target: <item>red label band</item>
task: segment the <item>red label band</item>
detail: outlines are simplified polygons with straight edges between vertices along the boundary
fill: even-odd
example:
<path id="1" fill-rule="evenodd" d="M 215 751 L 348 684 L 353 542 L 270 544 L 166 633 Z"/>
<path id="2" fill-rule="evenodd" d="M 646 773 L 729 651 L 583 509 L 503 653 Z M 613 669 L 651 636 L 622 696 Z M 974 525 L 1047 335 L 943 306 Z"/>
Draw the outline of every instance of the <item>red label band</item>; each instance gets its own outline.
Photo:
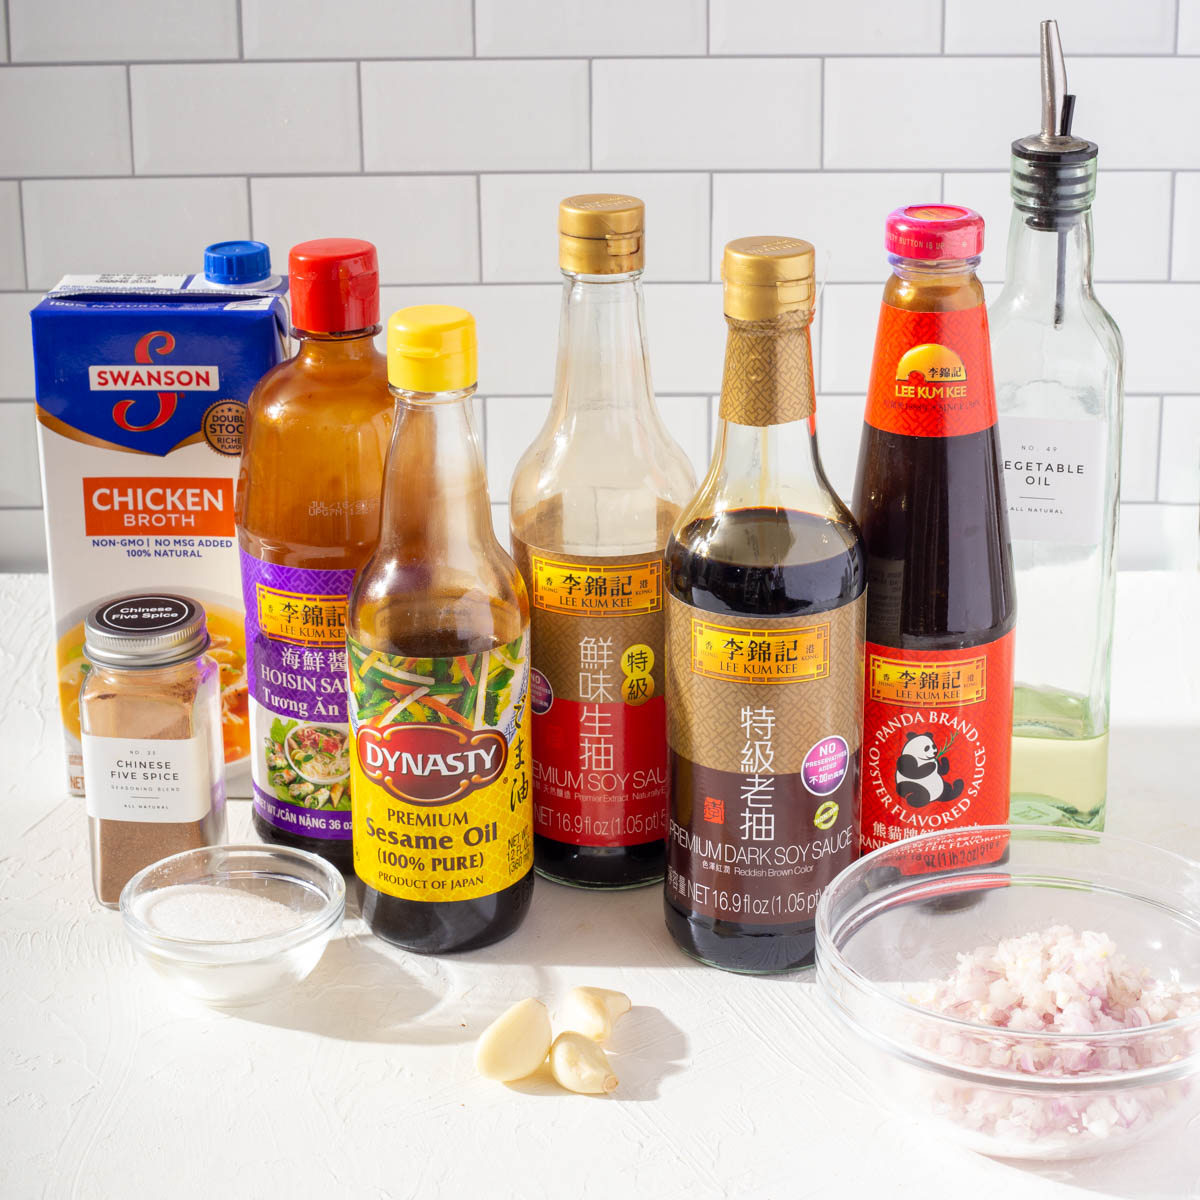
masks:
<path id="1" fill-rule="evenodd" d="M 665 702 L 659 695 L 634 708 L 621 702 L 585 703 L 555 697 L 546 711 L 539 713 L 535 694 L 532 734 L 534 754 L 533 792 L 535 832 L 542 836 L 580 846 L 622 846 L 640 844 L 665 838 L 667 829 L 668 787 Z"/>
<path id="2" fill-rule="evenodd" d="M 935 313 L 906 311 L 884 304 L 881 309 L 866 407 L 866 422 L 877 429 L 902 435 L 925 437 L 951 437 L 978 432 L 996 424 L 996 411 L 986 310 L 982 304 L 972 309 Z"/>
<path id="3" fill-rule="evenodd" d="M 994 642 L 959 650 L 925 651 L 899 650 L 867 642 L 864 730 L 861 844 L 864 852 L 917 835 L 974 825 L 1007 823 L 1009 810 L 1014 633 L 1010 632 Z"/>

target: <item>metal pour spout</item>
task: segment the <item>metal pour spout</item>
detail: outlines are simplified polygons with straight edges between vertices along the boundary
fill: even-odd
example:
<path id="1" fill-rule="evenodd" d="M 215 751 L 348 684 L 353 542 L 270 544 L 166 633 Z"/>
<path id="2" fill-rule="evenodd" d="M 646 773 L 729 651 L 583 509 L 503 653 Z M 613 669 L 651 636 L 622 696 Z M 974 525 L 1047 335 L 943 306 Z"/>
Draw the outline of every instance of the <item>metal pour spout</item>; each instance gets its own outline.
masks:
<path id="1" fill-rule="evenodd" d="M 1060 133 L 1061 116 L 1067 89 L 1065 64 L 1056 20 L 1041 21 L 1041 102 L 1042 106 L 1041 133 L 1044 138 L 1052 138 Z"/>

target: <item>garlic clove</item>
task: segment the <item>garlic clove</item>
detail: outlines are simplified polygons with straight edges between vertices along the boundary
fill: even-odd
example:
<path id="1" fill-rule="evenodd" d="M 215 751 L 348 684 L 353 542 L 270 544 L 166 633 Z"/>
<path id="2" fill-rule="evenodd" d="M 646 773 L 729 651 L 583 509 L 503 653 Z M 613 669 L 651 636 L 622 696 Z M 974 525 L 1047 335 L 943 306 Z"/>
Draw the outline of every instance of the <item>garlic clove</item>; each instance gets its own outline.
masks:
<path id="1" fill-rule="evenodd" d="M 479 1074 L 490 1079 L 507 1082 L 523 1078 L 533 1073 L 543 1063 L 551 1046 L 552 1032 L 548 1011 L 542 1001 L 529 997 L 511 1006 L 483 1031 L 476 1044 L 475 1063 Z"/>
<path id="2" fill-rule="evenodd" d="M 612 1070 L 607 1056 L 595 1041 L 574 1030 L 568 1030 L 558 1035 L 550 1049 L 549 1059 L 551 1072 L 560 1085 L 570 1091 L 583 1094 L 605 1094 L 614 1090 L 618 1085 L 618 1080 Z"/>
<path id="3" fill-rule="evenodd" d="M 611 1036 L 613 1027 L 619 1018 L 631 1009 L 630 997 L 621 992 L 609 989 L 590 987 L 577 987 L 568 992 L 559 1015 L 560 1024 L 566 1029 L 578 1032 L 598 1042 L 606 1042 Z"/>

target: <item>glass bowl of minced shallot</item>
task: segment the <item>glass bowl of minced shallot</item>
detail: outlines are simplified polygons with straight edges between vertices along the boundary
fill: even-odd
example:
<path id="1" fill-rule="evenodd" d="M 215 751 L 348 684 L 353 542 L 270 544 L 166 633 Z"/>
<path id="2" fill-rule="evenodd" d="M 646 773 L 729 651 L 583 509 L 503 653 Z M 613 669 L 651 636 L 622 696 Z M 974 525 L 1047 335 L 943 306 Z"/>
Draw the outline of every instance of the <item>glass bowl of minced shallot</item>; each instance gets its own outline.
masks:
<path id="1" fill-rule="evenodd" d="M 321 958 L 331 937 L 341 926 L 345 905 L 345 884 L 341 873 L 318 855 L 288 847 L 249 844 L 198 847 L 155 862 L 132 877 L 122 891 L 119 905 L 128 939 L 139 956 L 174 988 L 204 1003 L 221 1007 L 249 1005 L 273 999 L 308 976 Z"/>
<path id="2" fill-rule="evenodd" d="M 1112 835 L 1054 827 L 983 826 L 923 835 L 875 850 L 841 873 L 822 895 L 816 916 L 818 987 L 847 1034 L 843 1047 L 865 1072 L 878 1098 L 909 1118 L 916 1116 L 971 1149 L 997 1157 L 1048 1160 L 1087 1157 L 1126 1147 L 1144 1135 L 1186 1120 L 1200 1109 L 1200 864 L 1168 851 Z"/>

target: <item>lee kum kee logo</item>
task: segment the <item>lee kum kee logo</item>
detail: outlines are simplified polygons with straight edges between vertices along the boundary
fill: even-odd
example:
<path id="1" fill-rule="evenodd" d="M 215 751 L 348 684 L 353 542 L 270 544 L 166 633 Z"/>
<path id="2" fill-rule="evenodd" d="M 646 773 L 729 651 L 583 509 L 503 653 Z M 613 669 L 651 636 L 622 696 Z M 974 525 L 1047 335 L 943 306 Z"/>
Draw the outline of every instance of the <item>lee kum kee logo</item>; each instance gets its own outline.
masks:
<path id="1" fill-rule="evenodd" d="M 161 329 L 145 333 L 136 343 L 133 356 L 136 362 L 130 365 L 110 364 L 88 366 L 89 389 L 93 391 L 149 391 L 157 393 L 158 410 L 151 416 L 144 398 L 127 398 L 114 403 L 113 418 L 118 426 L 130 432 L 143 432 L 161 427 L 174 415 L 181 391 L 217 391 L 220 385 L 219 370 L 216 365 L 182 365 L 166 366 L 156 362 L 153 356 L 165 357 L 174 351 L 177 342 L 172 334 Z M 139 418 L 149 416 L 149 420 L 136 423 L 131 419 L 131 409 L 139 404 Z"/>
<path id="2" fill-rule="evenodd" d="M 965 366 L 957 353 L 945 346 L 934 343 L 926 343 L 912 347 L 899 360 L 896 370 L 895 393 L 897 398 L 905 400 L 930 400 L 941 401 L 965 398 L 967 377 Z"/>
<path id="3" fill-rule="evenodd" d="M 356 742 L 359 763 L 365 775 L 396 798 L 419 804 L 440 805 L 458 800 L 498 779 L 506 766 L 508 749 L 505 737 L 493 730 L 468 732 L 441 726 L 401 724 L 380 729 L 366 725 L 358 731 Z"/>

